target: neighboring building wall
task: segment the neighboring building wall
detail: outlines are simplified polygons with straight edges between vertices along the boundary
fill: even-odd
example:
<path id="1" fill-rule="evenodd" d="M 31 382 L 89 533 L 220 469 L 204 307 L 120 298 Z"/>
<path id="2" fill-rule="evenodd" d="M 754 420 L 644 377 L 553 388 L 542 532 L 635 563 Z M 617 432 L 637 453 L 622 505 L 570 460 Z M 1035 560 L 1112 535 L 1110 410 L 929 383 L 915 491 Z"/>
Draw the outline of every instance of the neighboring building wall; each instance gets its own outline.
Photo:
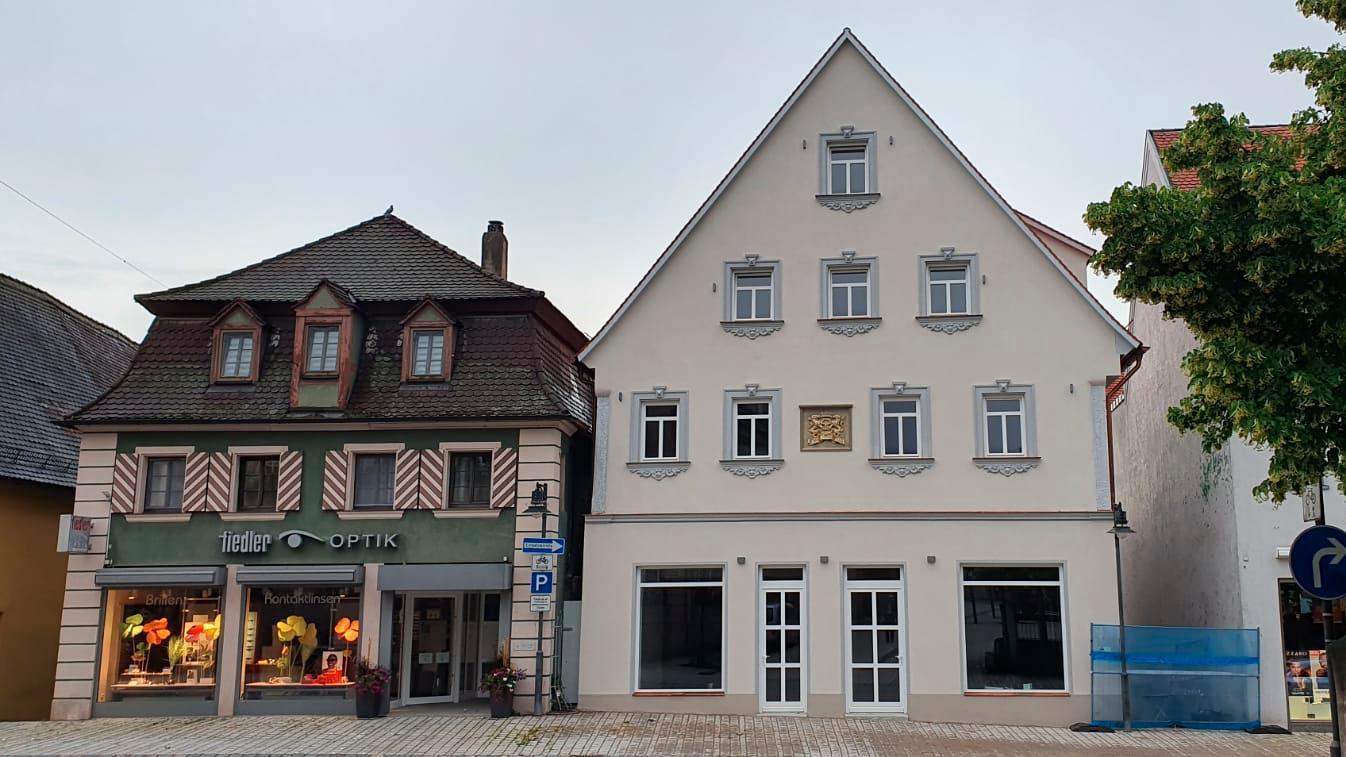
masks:
<path id="1" fill-rule="evenodd" d="M 0 552 L 0 672 L 0 720 L 41 720 L 47 718 L 58 645 L 57 633 L 61 612 L 66 556 L 55 552 L 59 515 L 71 513 L 74 490 L 67 487 L 46 485 L 0 477 L 0 529 L 8 546 Z"/>

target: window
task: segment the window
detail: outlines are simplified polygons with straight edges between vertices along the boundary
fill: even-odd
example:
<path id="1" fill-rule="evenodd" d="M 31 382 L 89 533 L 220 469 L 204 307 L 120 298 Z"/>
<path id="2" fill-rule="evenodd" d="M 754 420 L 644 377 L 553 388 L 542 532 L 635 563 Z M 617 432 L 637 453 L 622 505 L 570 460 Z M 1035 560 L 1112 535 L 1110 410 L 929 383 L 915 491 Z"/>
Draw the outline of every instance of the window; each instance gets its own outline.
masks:
<path id="1" fill-rule="evenodd" d="M 411 377 L 439 377 L 443 375 L 444 361 L 445 332 L 442 328 L 433 330 L 415 330 L 412 335 L 413 349 L 413 363 L 411 373 Z"/>
<path id="2" fill-rule="evenodd" d="M 322 325 L 308 327 L 308 340 L 306 368 L 306 373 L 336 373 L 338 366 L 340 327 L 335 325 Z"/>
<path id="3" fill-rule="evenodd" d="M 1011 385 L 1005 380 L 999 380 L 996 386 L 974 388 L 975 408 L 978 415 L 978 428 L 976 441 L 977 457 L 982 458 L 1013 457 L 1036 458 L 1037 453 L 1034 420 L 1034 396 L 1033 387 L 1025 385 Z M 1005 472 L 1001 468 L 993 472 Z"/>
<path id="4" fill-rule="evenodd" d="M 878 462 L 885 458 L 918 458 L 915 464 L 933 457 L 931 437 L 930 393 L 927 387 L 910 387 L 902 382 L 894 382 L 893 386 L 871 390 L 871 458 Z M 919 472 L 927 465 L 917 469 L 906 466 L 900 469 L 902 475 Z M 885 472 L 898 473 L 899 469 L 881 468 Z"/>
<path id="5" fill-rule="evenodd" d="M 360 586 L 303 585 L 302 586 L 248 587 L 246 591 L 246 615 L 239 684 L 243 700 L 271 699 L 293 701 L 297 697 L 354 698 L 353 677 L 358 665 L 361 637 Z"/>
<path id="6" fill-rule="evenodd" d="M 867 147 L 865 143 L 846 142 L 828 144 L 828 194 L 859 194 L 867 192 Z"/>
<path id="7" fill-rule="evenodd" d="M 653 401 L 641 403 L 642 422 L 641 459 L 646 461 L 679 459 L 678 433 L 679 417 L 679 405 L 675 402 L 662 402 Z"/>
<path id="8" fill-rule="evenodd" d="M 764 261 L 754 254 L 748 254 L 743 261 L 725 262 L 724 267 L 724 289 L 722 327 L 728 333 L 753 339 L 773 333 L 780 329 L 781 267 L 780 261 Z"/>
<path id="9" fill-rule="evenodd" d="M 734 429 L 735 437 L 734 458 L 768 458 L 772 457 L 771 433 L 772 419 L 771 404 L 769 400 L 739 400 L 734 403 Z"/>
<path id="10" fill-rule="evenodd" d="M 1063 637 L 1063 588 L 1059 567 L 962 567 L 966 686 L 967 690 L 1065 691 L 1065 649 Z"/>
<path id="11" fill-rule="evenodd" d="M 820 172 L 818 198 L 827 208 L 851 212 L 866 207 L 877 200 L 875 161 L 876 155 L 876 134 L 872 132 L 858 132 L 846 125 L 840 133 L 819 135 Z M 841 203 L 829 202 L 828 198 L 843 198 Z"/>
<path id="12" fill-rule="evenodd" d="M 919 403 L 917 399 L 896 398 L 883 400 L 881 408 L 882 438 L 883 456 L 920 456 L 919 434 L 920 422 Z"/>
<path id="13" fill-rule="evenodd" d="M 216 646 L 221 633 L 220 590 L 216 587 L 196 587 L 139 587 L 108 590 L 103 638 L 109 640 L 101 651 L 103 661 L 97 702 L 163 702 L 165 698 L 215 700 Z"/>
<path id="14" fill-rule="evenodd" d="M 278 455 L 265 457 L 245 457 L 239 459 L 239 476 L 235 507 L 237 512 L 267 512 L 276 510 L 279 459 Z"/>
<path id="15" fill-rule="evenodd" d="M 688 568 L 641 568 L 638 572 L 638 663 L 636 689 L 644 691 L 723 691 L 724 591 L 721 567 Z"/>
<path id="16" fill-rule="evenodd" d="M 734 273 L 733 278 L 734 315 L 733 320 L 768 320 L 773 318 L 773 271 L 739 271 Z"/>
<path id="17" fill-rule="evenodd" d="M 251 378 L 253 362 L 254 336 L 253 332 L 223 332 L 221 342 L 220 377 L 226 379 L 244 379 Z"/>
<path id="18" fill-rule="evenodd" d="M 834 268 L 829 270 L 830 308 L 830 317 L 865 317 L 870 314 L 869 303 L 869 268 L 848 269 L 844 268 Z"/>
<path id="19" fill-rule="evenodd" d="M 449 505 L 454 506 L 489 506 L 492 469 L 492 452 L 452 452 L 449 458 Z"/>
<path id="20" fill-rule="evenodd" d="M 352 504 L 355 508 L 380 509 L 391 509 L 393 501 L 395 454 L 355 454 L 355 473 Z"/>
<path id="21" fill-rule="evenodd" d="M 143 511 L 148 512 L 180 512 L 182 507 L 183 489 L 185 466 L 185 457 L 151 458 L 147 460 Z"/>
<path id="22" fill-rule="evenodd" d="M 928 274 L 928 298 L 930 315 L 960 315 L 969 313 L 968 280 L 968 268 L 964 265 L 952 267 L 932 267 Z"/>
<path id="23" fill-rule="evenodd" d="M 941 254 L 920 256 L 918 261 L 920 283 L 918 320 L 929 329 L 954 334 L 974 325 L 980 320 L 980 275 L 977 255 L 973 253 L 958 253 L 954 247 L 942 248 Z"/>

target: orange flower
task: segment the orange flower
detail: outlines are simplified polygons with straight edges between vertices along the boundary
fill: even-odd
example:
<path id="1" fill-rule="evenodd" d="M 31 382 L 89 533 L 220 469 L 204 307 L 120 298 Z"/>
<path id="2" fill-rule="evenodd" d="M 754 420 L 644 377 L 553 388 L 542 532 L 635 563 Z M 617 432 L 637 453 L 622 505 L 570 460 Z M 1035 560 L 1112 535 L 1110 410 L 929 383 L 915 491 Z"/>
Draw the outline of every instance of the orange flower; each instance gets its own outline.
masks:
<path id="1" fill-rule="evenodd" d="M 360 624 L 358 620 L 354 620 L 344 617 L 337 622 L 334 631 L 337 637 L 349 643 L 355 642 L 359 637 Z"/>
<path id="2" fill-rule="evenodd" d="M 171 633 L 168 629 L 168 618 L 160 618 L 144 624 L 143 631 L 149 644 L 153 646 L 159 645 L 168 639 Z"/>

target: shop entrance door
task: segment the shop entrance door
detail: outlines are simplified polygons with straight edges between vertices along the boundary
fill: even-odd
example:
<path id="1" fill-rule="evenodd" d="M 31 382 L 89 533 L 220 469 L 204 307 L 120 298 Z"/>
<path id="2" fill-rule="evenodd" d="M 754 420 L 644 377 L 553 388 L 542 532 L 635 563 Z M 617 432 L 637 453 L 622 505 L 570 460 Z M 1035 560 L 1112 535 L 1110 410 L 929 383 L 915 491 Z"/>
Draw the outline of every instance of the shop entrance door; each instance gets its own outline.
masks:
<path id="1" fill-rule="evenodd" d="M 903 653 L 905 647 L 904 600 L 901 567 L 847 567 L 844 587 L 847 634 L 845 640 L 847 711 L 855 713 L 872 712 L 905 713 L 907 681 L 904 674 Z"/>
<path id="2" fill-rule="evenodd" d="M 400 699 L 403 704 L 414 704 L 458 701 L 458 688 L 455 674 L 461 654 L 460 646 L 462 633 L 461 594 L 412 594 L 407 596 L 404 607 L 401 659 Z"/>
<path id="3" fill-rule="evenodd" d="M 805 647 L 804 630 L 804 581 L 803 568 L 781 568 L 763 567 L 759 595 L 761 665 L 759 671 L 760 709 L 765 712 L 803 712 L 806 686 L 802 653 Z"/>

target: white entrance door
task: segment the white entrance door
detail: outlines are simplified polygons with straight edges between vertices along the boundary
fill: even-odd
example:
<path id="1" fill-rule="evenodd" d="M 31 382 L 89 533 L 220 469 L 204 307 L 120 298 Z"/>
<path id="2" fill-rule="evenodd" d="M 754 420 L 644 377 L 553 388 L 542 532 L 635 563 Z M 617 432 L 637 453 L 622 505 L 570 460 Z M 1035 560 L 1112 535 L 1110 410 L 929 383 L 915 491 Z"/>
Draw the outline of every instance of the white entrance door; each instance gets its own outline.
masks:
<path id="1" fill-rule="evenodd" d="M 461 655 L 462 622 L 461 611 L 461 595 L 447 594 L 412 594 L 407 596 L 404 607 L 401 659 L 400 698 L 403 704 L 413 704 L 458 701 L 458 688 L 455 674 Z"/>
<path id="2" fill-rule="evenodd" d="M 847 628 L 845 643 L 847 712 L 873 712 L 906 713 L 907 683 L 903 662 L 905 646 L 904 593 L 900 567 L 847 567 L 844 587 Z"/>
<path id="3" fill-rule="evenodd" d="M 759 703 L 763 712 L 804 712 L 804 694 L 807 690 L 803 660 L 805 644 L 804 576 L 802 567 L 763 567 L 761 571 L 759 602 L 761 663 L 758 677 Z"/>

